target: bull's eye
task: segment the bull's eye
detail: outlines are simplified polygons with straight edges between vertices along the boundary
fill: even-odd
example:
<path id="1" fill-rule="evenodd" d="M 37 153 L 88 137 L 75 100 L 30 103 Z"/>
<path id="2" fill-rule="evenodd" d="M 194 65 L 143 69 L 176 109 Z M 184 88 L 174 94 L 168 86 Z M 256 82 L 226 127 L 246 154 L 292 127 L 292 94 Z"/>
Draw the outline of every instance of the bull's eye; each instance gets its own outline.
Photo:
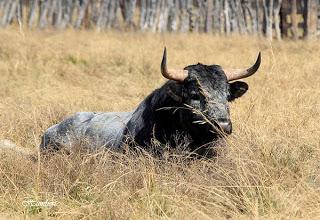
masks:
<path id="1" fill-rule="evenodd" d="M 198 93 L 194 91 L 191 91 L 190 94 L 190 98 L 193 99 L 198 100 L 200 97 Z"/>

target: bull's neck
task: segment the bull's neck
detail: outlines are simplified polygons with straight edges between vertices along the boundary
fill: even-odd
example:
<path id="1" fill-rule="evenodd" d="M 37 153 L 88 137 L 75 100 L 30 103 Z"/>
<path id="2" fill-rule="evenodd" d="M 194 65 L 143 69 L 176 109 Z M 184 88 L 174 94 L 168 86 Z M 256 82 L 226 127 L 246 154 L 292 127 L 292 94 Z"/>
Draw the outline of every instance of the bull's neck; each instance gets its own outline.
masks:
<path id="1" fill-rule="evenodd" d="M 173 98 L 171 92 L 173 92 L 177 97 L 181 96 L 181 85 L 173 81 L 169 81 L 158 89 L 154 91 L 142 101 L 134 112 L 132 117 L 130 121 L 128 122 L 127 127 L 125 134 L 132 136 L 138 144 L 143 145 L 145 143 L 149 143 L 152 136 L 155 128 L 160 130 L 159 126 L 164 123 L 162 122 L 169 121 L 171 124 L 172 130 L 175 124 L 172 120 L 172 113 L 176 107 L 180 107 L 181 104 Z"/>

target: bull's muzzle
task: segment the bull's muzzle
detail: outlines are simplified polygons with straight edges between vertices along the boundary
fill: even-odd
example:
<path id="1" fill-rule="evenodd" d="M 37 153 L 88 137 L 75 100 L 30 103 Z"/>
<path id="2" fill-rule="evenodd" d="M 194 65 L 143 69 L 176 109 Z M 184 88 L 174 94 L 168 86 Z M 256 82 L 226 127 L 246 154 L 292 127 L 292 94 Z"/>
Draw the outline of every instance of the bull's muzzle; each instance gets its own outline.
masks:
<path id="1" fill-rule="evenodd" d="M 232 132 L 232 123 L 230 121 L 224 120 L 219 120 L 216 122 L 221 131 L 227 134 L 231 134 Z"/>

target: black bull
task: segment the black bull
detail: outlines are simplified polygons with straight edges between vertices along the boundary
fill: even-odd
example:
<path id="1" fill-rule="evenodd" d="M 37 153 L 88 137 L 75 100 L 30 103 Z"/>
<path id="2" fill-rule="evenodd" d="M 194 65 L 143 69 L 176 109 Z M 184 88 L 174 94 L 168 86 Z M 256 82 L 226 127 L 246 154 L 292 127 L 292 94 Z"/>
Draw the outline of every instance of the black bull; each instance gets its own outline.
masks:
<path id="1" fill-rule="evenodd" d="M 80 112 L 49 128 L 43 135 L 41 145 L 41 150 L 57 150 L 63 148 L 69 148 L 80 141 L 85 140 L 89 147 L 95 148 L 106 147 L 116 150 L 122 149 L 122 144 L 128 141 L 128 137 L 141 147 L 147 149 L 154 138 L 163 143 L 170 143 L 174 145 L 176 138 L 178 134 L 189 137 L 191 150 L 196 150 L 203 148 L 209 143 L 216 141 L 224 134 L 230 134 L 232 131 L 232 124 L 230 119 L 229 106 L 228 102 L 243 95 L 248 89 L 248 85 L 242 81 L 229 82 L 231 81 L 247 77 L 255 73 L 258 69 L 260 65 L 261 59 L 260 52 L 256 62 L 253 66 L 246 70 L 233 70 L 224 69 L 218 65 L 204 65 L 199 63 L 195 65 L 190 65 L 181 70 L 177 70 L 167 69 L 166 54 L 165 49 L 161 66 L 161 71 L 164 77 L 170 79 L 164 85 L 154 91 L 144 99 L 134 111 L 130 112 L 110 112 L 104 113 L 84 112 Z"/>

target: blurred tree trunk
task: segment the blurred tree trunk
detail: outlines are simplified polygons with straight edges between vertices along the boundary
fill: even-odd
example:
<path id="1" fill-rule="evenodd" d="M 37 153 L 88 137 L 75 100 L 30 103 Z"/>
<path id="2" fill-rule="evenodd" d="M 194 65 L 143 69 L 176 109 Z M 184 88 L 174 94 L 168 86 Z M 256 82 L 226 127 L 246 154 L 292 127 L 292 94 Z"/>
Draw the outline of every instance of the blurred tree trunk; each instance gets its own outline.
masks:
<path id="1" fill-rule="evenodd" d="M 280 10 L 282 2 L 282 0 L 275 0 L 275 4 L 273 12 L 274 14 L 274 23 L 276 36 L 277 40 L 281 40 L 281 36 L 280 23 Z"/>
<path id="2" fill-rule="evenodd" d="M 244 2 L 243 9 L 244 18 L 244 22 L 246 30 L 246 32 L 251 33 L 249 34 L 253 33 L 253 27 L 255 26 L 254 21 L 255 23 L 255 20 L 253 16 L 252 4 L 251 0 L 246 1 L 248 2 Z"/>
<path id="3" fill-rule="evenodd" d="M 19 23 L 19 25 L 22 25 L 23 23 L 23 19 L 24 21 L 23 16 L 24 1 L 23 0 L 19 0 L 18 4 L 17 5 L 17 19 Z"/>
<path id="4" fill-rule="evenodd" d="M 0 0 L 0 12 L 3 17 L 3 12 L 6 2 L 2 0 Z"/>
<path id="5" fill-rule="evenodd" d="M 111 27 L 115 27 L 117 24 L 117 13 L 119 6 L 119 1 L 117 0 L 111 0 L 110 2 L 108 14 L 109 15 L 108 18 L 107 26 L 108 28 Z"/>
<path id="6" fill-rule="evenodd" d="M 150 30 L 155 31 L 156 18 L 157 0 L 147 0 L 146 20 L 145 23 L 146 29 Z"/>
<path id="7" fill-rule="evenodd" d="M 54 16 L 53 21 L 53 23 L 54 27 L 59 28 L 61 27 L 62 15 L 62 2 L 61 0 L 57 0 L 56 6 L 55 10 L 56 9 L 53 15 Z"/>
<path id="8" fill-rule="evenodd" d="M 28 20 L 28 24 L 29 28 L 32 28 L 34 20 L 35 20 L 36 15 L 36 11 L 38 3 L 38 0 L 30 0 L 29 7 Z"/>
<path id="9" fill-rule="evenodd" d="M 57 13 L 59 9 L 58 6 L 59 8 L 59 0 L 53 0 L 52 3 L 53 1 L 53 6 L 51 10 L 51 17 L 52 15 L 51 20 L 52 20 L 51 24 L 55 27 L 58 27 L 56 26 L 57 22 L 57 19 L 58 13 Z"/>
<path id="10" fill-rule="evenodd" d="M 197 28 L 197 32 L 204 32 L 206 31 L 206 27 L 207 11 L 207 7 L 208 3 L 207 0 L 198 0 L 198 8 L 196 22 Z"/>
<path id="11" fill-rule="evenodd" d="M 100 4 L 100 9 L 98 17 L 96 26 L 97 26 L 98 31 L 100 31 L 104 29 L 107 23 L 108 15 L 108 8 L 110 0 L 102 0 Z"/>
<path id="12" fill-rule="evenodd" d="M 177 20 L 178 16 L 177 16 L 179 12 L 179 0 L 168 0 L 168 8 L 169 6 L 168 17 L 167 30 L 171 32 L 173 32 L 177 31 L 178 26 L 178 22 Z"/>
<path id="13" fill-rule="evenodd" d="M 219 0 L 214 0 L 213 13 L 213 31 L 217 33 L 220 32 L 220 26 L 221 20 L 220 16 L 221 6 L 221 1 Z"/>
<path id="14" fill-rule="evenodd" d="M 304 6 L 305 6 L 303 14 L 304 21 L 303 30 L 303 35 L 305 39 L 311 39 L 316 37 L 318 17 L 317 12 L 318 14 L 317 7 L 317 0 L 304 0 Z"/>
<path id="15" fill-rule="evenodd" d="M 213 21 L 212 23 L 213 17 L 213 0 L 207 0 L 206 18 L 205 23 L 205 32 L 210 33 L 212 33 L 212 25 Z"/>
<path id="16" fill-rule="evenodd" d="M 43 29 L 43 28 L 47 27 L 48 23 L 47 25 L 47 15 L 50 4 L 50 0 L 42 0 L 44 1 L 40 1 L 40 9 L 39 24 L 39 28 Z"/>
<path id="17" fill-rule="evenodd" d="M 190 3 L 192 4 L 188 11 L 190 15 L 189 16 L 189 30 L 192 31 L 197 32 L 199 31 L 200 21 L 200 8 L 201 0 L 197 0 Z"/>
<path id="18" fill-rule="evenodd" d="M 63 3 L 62 8 L 63 6 L 62 11 L 62 21 L 61 28 L 65 29 L 68 25 L 72 23 L 73 11 L 74 11 L 73 2 L 72 0 L 64 0 Z"/>
<path id="19" fill-rule="evenodd" d="M 89 1 L 85 10 L 85 12 L 83 20 L 84 27 L 85 29 L 89 29 L 90 25 L 90 17 L 89 15 L 90 11 L 89 2 L 91 1 Z"/>
<path id="20" fill-rule="evenodd" d="M 13 1 L 9 0 L 7 1 L 6 2 L 4 8 L 3 16 L 2 17 L 1 26 L 5 27 L 6 26 L 8 25 L 8 21 L 11 8 L 12 2 Z"/>
<path id="21" fill-rule="evenodd" d="M 228 0 L 224 0 L 224 9 L 225 25 L 225 31 L 226 35 L 230 35 L 231 30 L 230 25 L 230 11 L 229 2 Z"/>
<path id="22" fill-rule="evenodd" d="M 53 24 L 54 16 L 53 16 L 55 12 L 57 3 L 57 0 L 50 0 L 50 4 L 48 12 L 47 20 L 48 24 L 52 25 Z"/>
<path id="23" fill-rule="evenodd" d="M 85 13 L 88 6 L 88 4 L 89 0 L 82 0 L 80 4 L 79 5 L 78 12 L 78 16 L 76 20 L 74 28 L 79 29 L 81 26 L 85 17 Z"/>
<path id="24" fill-rule="evenodd" d="M 10 24 L 12 23 L 14 18 L 16 14 L 17 8 L 17 6 L 19 2 L 18 0 L 11 0 L 11 7 L 10 6 L 9 15 L 8 13 L 6 24 Z M 7 0 L 9 1 L 10 1 L 10 0 Z"/>
<path id="25" fill-rule="evenodd" d="M 194 1 L 192 6 L 189 11 L 190 15 L 190 30 L 191 30 L 195 32 L 198 32 L 204 29 L 201 28 L 201 22 L 203 15 L 202 10 L 204 2 L 203 0 L 197 0 L 195 1 Z"/>
<path id="26" fill-rule="evenodd" d="M 289 0 L 282 0 L 282 3 L 280 9 L 280 26 L 282 38 L 286 38 L 288 35 L 288 31 L 289 25 L 287 19 L 287 7 L 288 3 L 286 2 Z"/>
<path id="27" fill-rule="evenodd" d="M 225 32 L 226 22 L 224 11 L 225 13 L 224 8 L 224 2 L 226 0 L 223 0 L 222 2 L 221 0 L 220 7 L 220 34 L 224 34 Z"/>
<path id="28" fill-rule="evenodd" d="M 245 2 L 244 2 L 241 4 L 240 0 L 235 0 L 235 15 L 237 22 L 237 26 L 238 24 L 240 34 L 243 34 L 247 32 L 246 29 L 245 21 L 245 17 L 243 11 L 243 7 L 245 4 Z"/>
<path id="29" fill-rule="evenodd" d="M 256 21 L 257 27 L 256 25 L 258 35 L 263 35 L 264 27 L 264 22 L 265 18 L 264 14 L 263 3 L 261 0 L 255 0 L 256 8 Z"/>
<path id="30" fill-rule="evenodd" d="M 291 5 L 291 19 L 292 25 L 291 27 L 293 39 L 297 40 L 298 38 L 298 29 L 297 12 L 297 2 L 296 0 L 292 0 Z"/>
<path id="31" fill-rule="evenodd" d="M 166 13 L 164 6 L 165 8 L 165 0 L 158 0 L 157 2 L 156 0 L 156 5 L 154 18 L 155 22 L 154 20 L 154 25 L 151 30 L 154 32 L 159 31 L 161 31 L 157 28 L 159 28 L 160 16 L 162 15 L 166 17 L 167 20 L 167 15 L 164 14 Z M 167 21 L 163 21 L 166 23 L 167 23 Z M 161 19 L 164 18 L 163 16 Z"/>
<path id="32" fill-rule="evenodd" d="M 136 6 L 136 0 L 120 0 L 119 2 L 121 10 L 122 16 L 127 27 L 132 28 L 135 26 L 133 19 L 134 18 L 134 14 Z"/>
<path id="33" fill-rule="evenodd" d="M 102 1 L 90 1 L 91 10 L 91 14 L 90 19 L 93 24 L 97 26 L 98 19 L 99 15 L 100 3 Z M 72 17 L 71 18 L 72 20 Z"/>
<path id="34" fill-rule="evenodd" d="M 158 21 L 158 25 L 157 30 L 160 32 L 166 32 L 167 30 L 168 23 L 168 19 L 170 7 L 167 1 L 160 1 L 160 3 L 159 8 L 160 8 L 159 12 Z"/>
<path id="35" fill-rule="evenodd" d="M 230 22 L 230 32 L 237 33 L 239 33 L 239 26 L 237 14 L 237 10 L 238 10 L 236 5 L 235 0 L 229 0 L 229 4 L 230 8 L 229 12 Z"/>
<path id="36" fill-rule="evenodd" d="M 183 32 L 187 32 L 192 28 L 191 25 L 192 8 L 192 4 L 191 0 L 180 0 L 180 11 L 181 9 L 180 18 L 180 31 Z"/>
<path id="37" fill-rule="evenodd" d="M 265 27 L 265 31 L 266 37 L 270 40 L 272 40 L 273 36 L 272 28 L 273 20 L 273 5 L 274 1 L 273 0 L 269 0 L 267 3 L 266 0 L 263 0 L 264 16 L 265 23 L 264 21 Z"/>
<path id="38" fill-rule="evenodd" d="M 147 4 L 147 0 L 140 0 L 140 18 L 139 20 L 140 30 L 144 31 L 146 26 L 146 20 Z"/>

